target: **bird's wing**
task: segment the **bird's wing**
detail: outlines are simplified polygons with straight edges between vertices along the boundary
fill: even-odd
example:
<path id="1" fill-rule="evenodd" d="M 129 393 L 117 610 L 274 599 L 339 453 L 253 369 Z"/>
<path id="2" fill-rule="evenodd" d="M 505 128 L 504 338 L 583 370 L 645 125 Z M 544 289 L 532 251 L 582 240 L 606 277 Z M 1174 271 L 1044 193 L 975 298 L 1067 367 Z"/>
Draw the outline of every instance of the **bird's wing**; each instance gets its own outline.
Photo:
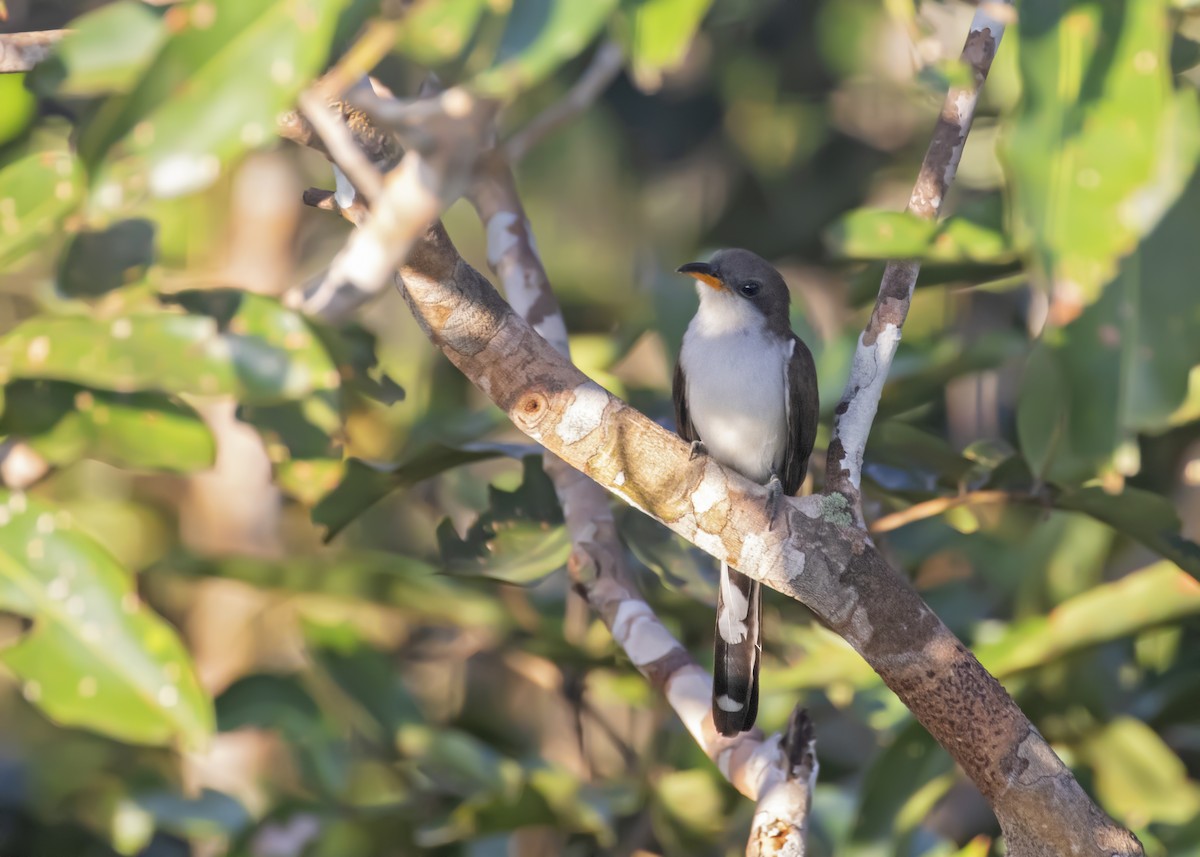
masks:
<path id="1" fill-rule="evenodd" d="M 809 459 L 814 445 L 819 414 L 819 393 L 815 365 L 811 352 L 802 340 L 792 334 L 793 347 L 791 358 L 786 369 L 786 384 L 788 397 L 786 411 L 788 418 L 787 439 L 781 476 L 784 493 L 790 496 L 798 492 L 805 478 Z"/>
<path id="2" fill-rule="evenodd" d="M 686 441 L 693 442 L 700 439 L 691 421 L 686 400 L 686 381 L 682 366 L 682 361 L 677 358 L 673 381 L 673 399 L 676 423 L 676 433 Z"/>

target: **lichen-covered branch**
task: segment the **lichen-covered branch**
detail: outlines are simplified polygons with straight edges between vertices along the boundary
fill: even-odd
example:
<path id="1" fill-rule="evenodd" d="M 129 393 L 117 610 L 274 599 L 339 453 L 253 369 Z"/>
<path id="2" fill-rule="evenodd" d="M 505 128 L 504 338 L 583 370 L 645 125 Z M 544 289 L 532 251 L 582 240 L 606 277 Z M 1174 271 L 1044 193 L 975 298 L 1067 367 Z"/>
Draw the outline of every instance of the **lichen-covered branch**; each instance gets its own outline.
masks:
<path id="1" fill-rule="evenodd" d="M 293 305 L 311 315 L 335 322 L 381 293 L 393 279 L 395 269 L 405 258 L 417 238 L 464 192 L 496 110 L 495 103 L 476 98 L 461 89 L 450 89 L 436 97 L 420 101 L 422 124 L 411 125 L 411 116 L 396 116 L 366 92 L 351 93 L 353 105 L 386 120 L 389 129 L 400 134 L 407 148 L 396 167 L 387 173 L 375 204 L 323 275 L 306 287 Z M 295 122 L 293 128 L 285 125 L 283 132 L 294 139 L 306 139 L 307 123 Z"/>
<path id="2" fill-rule="evenodd" d="M 0 73 L 20 73 L 27 72 L 50 55 L 55 45 L 67 34 L 68 30 L 51 30 L 24 33 L 0 34 Z"/>
<path id="3" fill-rule="evenodd" d="M 520 428 L 554 456 L 738 570 L 806 604 L 823 622 L 846 639 L 959 763 L 993 807 L 1013 857 L 1142 855 L 1139 842 L 1100 811 L 1005 691 L 876 550 L 862 525 L 857 490 L 862 451 L 911 295 L 917 266 L 906 262 L 892 268 L 862 341 L 843 403 L 837 408 L 829 493 L 787 500 L 774 523 L 766 519 L 765 489 L 705 457 L 691 459 L 689 446 L 585 377 L 566 357 L 505 303 L 485 278 L 463 261 L 438 221 L 420 239 L 406 242 L 401 274 L 405 298 L 424 331 L 446 356 Z M 975 84 L 951 95 L 914 196 L 913 209 L 932 217 L 953 176 L 977 95 L 1003 26 L 987 11 L 1002 4 L 981 5 L 965 54 L 977 73 Z M 604 573 L 604 556 L 587 551 L 573 557 L 573 573 L 582 581 L 596 579 L 588 597 L 651 680 L 682 651 L 635 594 Z M 661 685 L 697 739 L 703 738 L 709 688 L 703 670 L 673 667 Z M 388 106 L 397 127 L 432 156 L 454 111 L 426 101 Z M 754 764 L 791 772 L 791 781 L 802 780 L 804 754 L 794 741 L 769 755 L 764 744 L 739 766 L 737 753 L 749 751 L 749 743 L 733 747 L 722 768 L 752 773 Z M 591 544 L 609 543 L 599 528 L 611 525 L 601 509 L 582 513 L 564 480 L 564 506 L 572 529 L 594 528 Z M 516 258 L 507 272 L 497 253 L 496 268 L 532 309 L 538 298 Z M 367 223 L 384 215 L 384 209 L 410 202 L 384 192 Z M 463 162 L 449 159 L 433 170 L 435 185 Z M 516 239 L 529 232 L 523 216 L 510 209 Z M 755 793 L 765 800 L 781 782 L 761 779 Z M 754 835 L 791 835 L 763 820 Z M 704 698 L 703 714 L 693 703 Z"/>
<path id="4" fill-rule="evenodd" d="M 747 848 L 747 857 L 804 857 L 809 813 L 818 770 L 812 724 L 804 710 L 798 706 L 794 711 L 780 745 L 780 754 L 787 772 L 784 777 L 775 779 L 759 796 Z"/>
<path id="5" fill-rule="evenodd" d="M 921 264 L 915 259 L 890 262 L 885 268 L 874 310 L 859 340 L 843 395 L 835 411 L 826 465 L 825 490 L 843 493 L 850 501 L 857 520 L 861 523 L 860 480 L 865 447 L 908 311 Z M 975 113 L 981 91 L 1012 10 L 1008 0 L 990 0 L 978 6 L 960 59 L 971 71 L 970 83 L 949 89 L 908 204 L 908 211 L 925 220 L 935 220 L 954 178 Z"/>
<path id="6" fill-rule="evenodd" d="M 758 729 L 728 739 L 716 732 L 711 713 L 712 680 L 661 622 L 637 592 L 606 494 L 601 487 L 548 451 L 544 465 L 554 484 L 573 543 L 567 567 L 576 588 L 605 623 L 614 638 L 655 689 L 663 694 L 700 746 L 741 793 L 759 801 L 755 828 L 771 832 L 752 837 L 750 853 L 803 855 L 805 824 L 816 761 L 811 725 L 802 712 L 796 716 L 804 725 L 804 735 L 788 745 L 785 738 L 776 734 L 764 740 Z M 514 309 L 565 358 L 570 358 L 565 323 L 539 254 L 505 154 L 494 149 L 482 156 L 468 194 L 486 230 L 489 264 L 499 278 Z M 789 851 L 764 851 L 754 845 L 787 842 Z M 798 762 L 782 747 L 801 746 Z"/>
<path id="7" fill-rule="evenodd" d="M 777 734 L 765 739 L 759 729 L 729 739 L 716 732 L 711 716 L 712 680 L 661 622 L 635 589 L 606 493 L 596 483 L 548 452 L 545 466 L 554 483 L 573 542 L 568 568 L 577 591 L 597 613 L 634 664 L 667 699 L 701 747 L 733 785 L 749 798 L 762 798 L 755 820 L 765 829 L 787 832 L 765 841 L 786 841 L 794 855 L 801 855 L 811 776 L 815 774 L 815 749 L 809 724 L 799 763 L 794 761 L 796 741 Z M 487 232 L 489 261 L 521 315 L 568 360 L 569 346 L 565 324 L 542 263 L 505 154 L 494 147 L 479 153 L 467 192 Z M 358 226 L 367 220 L 365 204 L 352 190 L 348 197 L 310 189 L 305 196 L 305 203 L 339 213 Z M 372 125 L 350 105 L 339 103 L 347 129 L 375 162 L 382 163 L 387 153 Z M 335 150 L 300 114 L 291 114 L 281 125 L 281 135 L 322 151 L 337 165 Z M 421 102 L 381 102 L 374 108 L 397 122 L 412 122 L 414 114 L 434 115 L 437 108 Z"/>
<path id="8" fill-rule="evenodd" d="M 1007 838 L 1009 854 L 1030 857 L 1068 853 L 1104 857 L 1143 854 L 1137 840 L 1100 811 L 1010 697 L 876 550 L 841 493 L 787 499 L 773 527 L 768 529 L 765 489 L 706 457 L 690 459 L 690 446 L 588 379 L 508 307 L 486 279 L 462 260 L 440 223 L 416 244 L 402 272 L 406 300 L 427 335 L 520 429 L 570 465 L 701 548 L 769 586 L 799 600 L 855 648 L 962 767 L 992 805 Z"/>

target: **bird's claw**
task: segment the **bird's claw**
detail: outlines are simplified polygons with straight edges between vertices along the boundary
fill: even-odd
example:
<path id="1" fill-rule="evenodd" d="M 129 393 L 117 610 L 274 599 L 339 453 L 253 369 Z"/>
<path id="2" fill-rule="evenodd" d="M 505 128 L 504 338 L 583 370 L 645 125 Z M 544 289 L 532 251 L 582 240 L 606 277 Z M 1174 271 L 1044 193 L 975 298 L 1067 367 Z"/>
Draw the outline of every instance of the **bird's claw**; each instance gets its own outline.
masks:
<path id="1" fill-rule="evenodd" d="M 781 481 L 776 473 L 772 471 L 770 479 L 766 486 L 767 491 L 766 508 L 766 513 L 768 517 L 768 531 L 772 531 L 783 493 L 783 486 Z"/>
<path id="2" fill-rule="evenodd" d="M 701 455 L 707 455 L 707 450 L 703 442 L 699 440 L 692 441 L 689 457 L 689 461 L 693 460 Z"/>

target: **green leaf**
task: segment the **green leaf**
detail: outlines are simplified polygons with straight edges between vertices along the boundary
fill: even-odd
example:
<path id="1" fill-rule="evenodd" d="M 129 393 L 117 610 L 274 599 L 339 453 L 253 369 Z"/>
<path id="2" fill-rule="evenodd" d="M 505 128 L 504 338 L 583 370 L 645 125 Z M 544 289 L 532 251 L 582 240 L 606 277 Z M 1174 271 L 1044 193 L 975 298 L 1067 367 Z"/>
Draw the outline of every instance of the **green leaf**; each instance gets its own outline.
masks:
<path id="1" fill-rule="evenodd" d="M 1200 319 L 1200 294 L 1192 287 L 1191 274 L 1200 264 L 1200 242 L 1194 241 L 1194 214 L 1200 204 L 1200 175 L 1196 176 L 1181 199 L 1135 253 L 1124 259 L 1119 276 L 1104 289 L 1099 299 L 1068 324 L 1045 331 L 1044 340 L 1031 354 L 1018 409 L 1018 427 L 1022 448 L 1033 467 L 1046 478 L 1066 484 L 1084 481 L 1106 465 L 1120 446 L 1140 432 L 1161 431 L 1180 419 L 1181 406 L 1186 407 L 1191 369 L 1200 362 L 1200 339 L 1190 334 Z"/>
<path id="2" fill-rule="evenodd" d="M 1091 486 L 1061 491 L 1054 497 L 1054 504 L 1059 508 L 1082 512 L 1107 524 L 1119 532 L 1126 534 L 1200 579 L 1200 546 L 1182 536 L 1180 516 L 1170 500 L 1152 492 L 1127 487 L 1119 494 L 1111 494 L 1098 487 Z"/>
<path id="3" fill-rule="evenodd" d="M 301 400 L 274 405 L 244 406 L 239 409 L 237 418 L 254 426 L 261 434 L 272 465 L 276 484 L 289 495 L 310 506 L 314 505 L 336 487 L 345 474 L 345 466 L 340 449 L 340 439 L 342 423 L 337 392 L 325 390 L 317 392 Z"/>
<path id="4" fill-rule="evenodd" d="M 641 512 L 622 506 L 614 510 L 621 536 L 637 560 L 658 576 L 665 586 L 683 592 L 701 604 L 716 605 L 716 568 L 712 558 Z"/>
<path id="5" fill-rule="evenodd" d="M 135 0 L 120 0 L 73 19 L 70 31 L 58 45 L 51 57 L 36 67 L 30 76 L 29 87 L 43 96 L 66 97 L 86 97 L 127 90 L 136 84 L 140 74 L 155 56 L 168 34 L 163 19 L 144 4 Z"/>
<path id="6" fill-rule="evenodd" d="M 301 316 L 283 307 L 277 300 L 249 293 L 226 290 L 207 292 L 187 292 L 170 298 L 196 311 L 188 313 L 138 310 L 112 318 L 89 316 L 37 316 L 24 322 L 0 341 L 0 378 L 37 378 L 65 381 L 95 388 L 127 392 L 147 390 L 205 395 L 230 394 L 242 402 L 268 404 L 302 398 L 318 390 L 334 390 L 340 384 L 336 368 Z"/>
<path id="7" fill-rule="evenodd" d="M 1080 744 L 1079 753 L 1081 760 L 1093 768 L 1095 776 L 1095 790 L 1102 804 L 1117 820 L 1133 826 L 1141 826 L 1151 822 L 1181 824 L 1190 820 L 1200 811 L 1200 787 L 1188 777 L 1184 763 L 1148 725 L 1131 717 L 1119 717 Z"/>
<path id="8" fill-rule="evenodd" d="M 1014 250 L 1005 232 L 998 210 L 986 221 L 961 214 L 936 222 L 921 219 L 908 212 L 873 209 L 858 209 L 845 215 L 826 232 L 825 241 L 832 255 L 843 259 L 866 260 L 884 260 L 914 258 L 935 263 L 955 263 L 974 262 L 990 264 L 1002 264 L 1015 259 Z"/>
<path id="9" fill-rule="evenodd" d="M 920 723 L 911 719 L 882 752 L 877 755 L 866 773 L 852 839 L 857 846 L 893 843 L 901 833 L 908 832 L 900 821 L 906 806 L 930 785 L 940 786 L 939 796 L 954 783 L 954 761 L 937 743 Z"/>
<path id="10" fill-rule="evenodd" d="M 1004 158 L 1012 185 L 1012 208 L 1018 240 L 1032 248 L 1035 267 L 1047 283 L 1073 290 L 1082 300 L 1092 301 L 1115 272 L 1118 260 L 1133 250 L 1141 236 L 1148 234 L 1184 187 L 1193 170 L 1200 143 L 1200 122 L 1195 93 L 1189 86 L 1176 91 L 1171 77 L 1169 4 L 1164 0 L 1145 0 L 1131 5 L 1120 0 L 1060 0 L 1028 5 L 1019 18 L 1019 68 L 1024 95 L 1004 142 Z"/>
<path id="11" fill-rule="evenodd" d="M 47 239 L 57 231 L 61 222 L 75 207 L 82 193 L 83 169 L 70 151 L 65 137 L 48 134 L 36 135 L 33 140 L 0 166 L 0 269 L 10 269 L 30 251 L 42 248 Z"/>
<path id="12" fill-rule="evenodd" d="M 148 570 L 148 574 L 219 578 L 239 581 L 261 589 L 369 601 L 428 618 L 467 626 L 498 627 L 505 625 L 505 615 L 490 598 L 466 585 L 440 575 L 437 567 L 414 557 L 378 552 L 357 551 L 333 555 L 299 556 L 278 560 L 237 557 L 210 559 L 181 555 L 169 557 Z"/>
<path id="13" fill-rule="evenodd" d="M 156 393 L 110 393 L 59 382 L 15 381 L 3 389 L 7 406 L 0 422 L 0 432 L 20 437 L 51 464 L 63 466 L 86 456 L 124 468 L 188 472 L 210 468 L 215 460 L 215 444 L 207 425 L 192 408 L 179 400 Z"/>
<path id="14" fill-rule="evenodd" d="M 614 28 L 631 61 L 634 78 L 640 87 L 647 90 L 654 90 L 660 87 L 663 73 L 678 67 L 682 63 L 706 13 L 712 4 L 712 0 L 630 0 L 624 4 L 614 24 Z"/>
<path id="15" fill-rule="evenodd" d="M 456 59 L 461 56 L 474 34 L 487 7 L 487 0 L 442 0 L 438 2 L 418 3 L 412 10 L 406 13 L 396 49 L 420 66 L 438 66 Z"/>
<path id="16" fill-rule="evenodd" d="M 517 458 L 537 451 L 530 445 L 478 443 L 453 446 L 433 442 L 414 451 L 398 464 L 379 464 L 351 458 L 347 461 L 345 474 L 338 486 L 322 498 L 313 511 L 313 522 L 326 528 L 326 541 L 330 540 L 367 509 L 392 492 L 415 484 L 450 469 L 466 464 L 504 456 Z"/>
<path id="17" fill-rule="evenodd" d="M 220 836 L 225 837 L 235 836 L 252 824 L 253 819 L 249 811 L 231 796 L 209 789 L 204 789 L 198 797 L 185 797 L 169 791 L 157 791 L 138 795 L 135 802 L 154 817 L 156 828 L 180 837 L 195 838 Z"/>
<path id="18" fill-rule="evenodd" d="M 1057 358 L 1052 348 L 1044 343 L 1038 343 L 1031 352 L 1027 361 L 1017 409 L 1017 431 L 1021 450 L 1035 475 L 1040 479 L 1045 476 L 1057 450 L 1065 441 L 1067 410 L 1070 398 L 1066 390 Z"/>
<path id="19" fill-rule="evenodd" d="M 3 493 L 0 498 L 0 607 L 33 619 L 32 629 L 15 644 L 0 651 L 0 658 L 23 682 L 25 696 L 59 724 L 88 728 L 131 743 L 164 744 L 177 738 L 193 749 L 205 742 L 213 727 L 212 705 L 198 684 L 187 653 L 172 628 L 140 603 L 127 573 L 93 540 L 78 530 L 65 512 L 17 493 Z"/>
<path id="20" fill-rule="evenodd" d="M 38 104 L 36 98 L 26 87 L 28 75 L 16 73 L 7 73 L 0 77 L 0 105 L 4 105 L 0 112 L 0 146 L 5 145 L 22 135 L 36 117 Z"/>
<path id="21" fill-rule="evenodd" d="M 1200 583 L 1169 562 L 1160 562 L 1111 583 L 1103 584 L 1065 601 L 1048 614 L 1020 622 L 1010 627 L 999 640 L 976 648 L 976 655 L 988 670 L 999 677 L 1042 666 L 1075 651 L 1139 633 L 1144 630 L 1200 614 Z"/>
<path id="22" fill-rule="evenodd" d="M 119 221 L 102 230 L 77 232 L 71 239 L 59 264 L 58 291 L 67 297 L 98 297 L 142 279 L 155 258 L 155 223 L 145 219 L 129 219 Z"/>
<path id="23" fill-rule="evenodd" d="M 617 5 L 617 0 L 594 0 L 582 4 L 574 0 L 522 0 L 514 4 L 494 64 L 474 78 L 473 88 L 485 95 L 500 98 L 510 98 L 542 81 L 563 63 L 579 55 L 598 34 Z"/>
<path id="24" fill-rule="evenodd" d="M 120 207 L 121 184 L 136 178 L 156 197 L 170 197 L 200 190 L 214 182 L 223 166 L 247 150 L 271 140 L 277 116 L 294 102 L 295 97 L 326 61 L 338 16 L 348 0 L 207 0 L 173 7 L 167 18 L 170 36 L 130 93 L 109 100 L 81 130 L 80 151 L 87 163 L 100 166 L 97 187 L 118 181 L 116 193 L 100 193 L 101 201 L 111 208 Z"/>
<path id="25" fill-rule="evenodd" d="M 564 566 L 571 548 L 570 538 L 562 525 L 562 514 L 553 485 L 543 469 L 541 455 L 531 455 L 523 458 L 523 483 L 511 493 L 489 485 L 489 507 L 471 527 L 464 538 L 460 539 L 447 518 L 436 531 L 446 573 L 461 576 L 480 576 L 517 584 L 533 583 Z"/>

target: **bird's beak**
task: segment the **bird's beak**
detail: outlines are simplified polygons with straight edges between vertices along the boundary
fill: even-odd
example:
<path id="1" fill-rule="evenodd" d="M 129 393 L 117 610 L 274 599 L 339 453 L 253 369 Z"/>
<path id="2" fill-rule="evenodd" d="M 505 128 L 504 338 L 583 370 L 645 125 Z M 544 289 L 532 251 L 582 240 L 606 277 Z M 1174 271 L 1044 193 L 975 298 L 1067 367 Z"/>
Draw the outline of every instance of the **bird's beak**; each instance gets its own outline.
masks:
<path id="1" fill-rule="evenodd" d="M 719 290 L 723 289 L 724 285 L 711 264 L 702 262 L 693 262 L 680 266 L 676 272 L 691 276 L 714 289 Z"/>

